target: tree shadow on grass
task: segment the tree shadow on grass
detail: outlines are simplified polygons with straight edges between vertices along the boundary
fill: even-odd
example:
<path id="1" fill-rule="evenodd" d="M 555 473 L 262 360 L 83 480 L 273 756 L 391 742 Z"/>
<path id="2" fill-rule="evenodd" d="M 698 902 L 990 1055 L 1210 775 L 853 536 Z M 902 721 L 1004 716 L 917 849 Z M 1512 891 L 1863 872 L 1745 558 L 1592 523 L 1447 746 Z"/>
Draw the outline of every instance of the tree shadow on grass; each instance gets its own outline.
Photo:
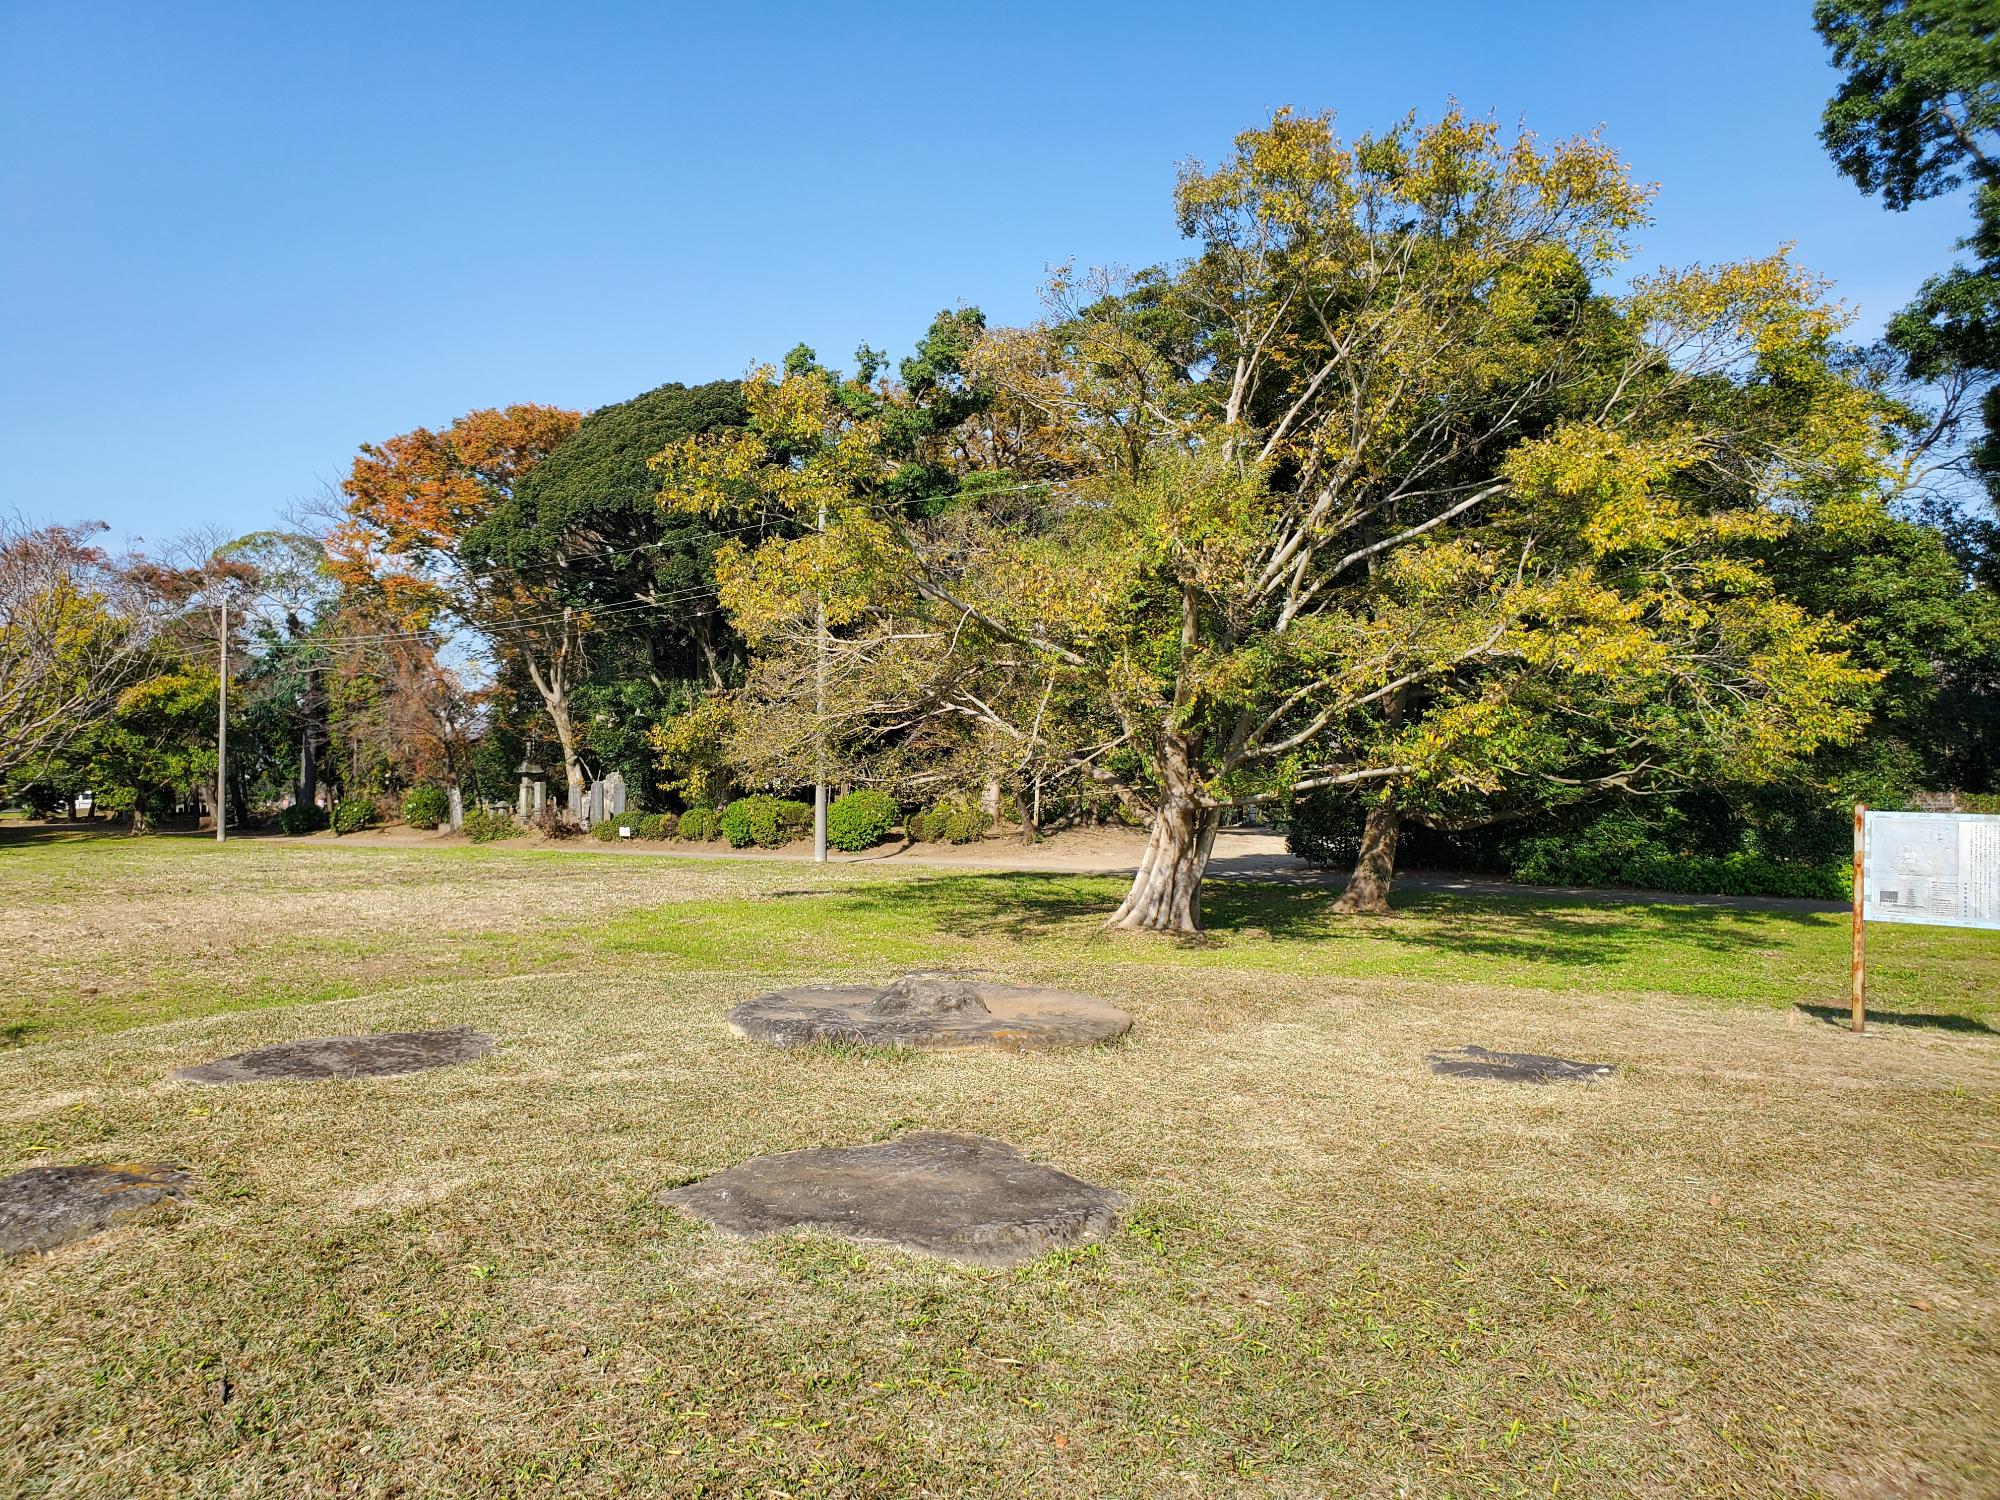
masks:
<path id="1" fill-rule="evenodd" d="M 65 843 L 130 838 L 130 829 L 106 823 L 83 823 L 28 824 L 0 822 L 0 848 L 41 846 Z"/>
<path id="2" fill-rule="evenodd" d="M 1088 934 L 1092 916 L 1101 922 L 1116 906 L 1118 881 L 1097 877 L 1021 872 L 992 873 L 919 877 L 843 888 L 826 893 L 816 905 L 829 917 L 879 929 L 907 925 L 914 909 L 921 912 L 923 925 L 930 930 L 965 937 L 999 937 L 1023 941 L 1066 930 L 1074 935 Z"/>
<path id="3" fill-rule="evenodd" d="M 1946 1013 L 1881 1010 L 1871 1008 L 1865 1013 L 1868 1025 L 1944 1030 L 1963 1034 L 2000 1035 L 2000 1030 L 1976 1018 Z M 1799 1003 L 1795 1009 L 1819 1020 L 1846 1029 L 1851 1023 L 1851 1011 L 1848 1007 Z"/>
<path id="4" fill-rule="evenodd" d="M 1253 886 L 1233 882 L 1208 891 L 1204 906 L 1216 931 L 1259 926 L 1275 936 L 1328 939 L 1373 936 L 1417 949 L 1543 965 L 1586 966 L 1616 963 L 1661 946 L 1691 948 L 1722 956 L 1753 954 L 1789 943 L 1801 931 L 1829 920 L 1819 914 L 1760 911 L 1749 915 L 1727 908 L 1650 905 L 1626 910 L 1597 901 L 1410 892 L 1393 897 L 1390 918 L 1335 916 L 1330 909 L 1336 892 L 1287 886 Z"/>
<path id="5" fill-rule="evenodd" d="M 1785 947 L 1805 929 L 1830 920 L 1819 914 L 1650 905 L 1628 911 L 1598 902 L 1411 892 L 1396 897 L 1389 919 L 1334 916 L 1330 909 L 1336 893 L 1324 887 L 1232 881 L 1210 883 L 1203 892 L 1206 930 L 1215 941 L 1242 934 L 1296 942 L 1375 938 L 1420 950 L 1559 967 L 1615 964 L 1663 947 L 1691 948 L 1726 957 Z M 989 872 L 918 877 L 843 889 L 820 897 L 821 910 L 835 919 L 878 929 L 912 926 L 956 936 L 1024 941 L 1054 935 L 1089 938 L 1114 909 L 1127 884 L 1124 878 L 1031 872 Z"/>

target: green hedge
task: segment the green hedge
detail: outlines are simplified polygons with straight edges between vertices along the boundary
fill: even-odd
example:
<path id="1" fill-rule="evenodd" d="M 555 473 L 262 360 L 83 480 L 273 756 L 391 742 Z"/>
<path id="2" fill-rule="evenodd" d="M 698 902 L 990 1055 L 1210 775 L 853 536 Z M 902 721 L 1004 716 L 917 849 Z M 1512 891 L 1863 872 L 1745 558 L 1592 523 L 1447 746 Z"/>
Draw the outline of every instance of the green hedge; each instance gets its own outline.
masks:
<path id="1" fill-rule="evenodd" d="M 777 848 L 811 830 L 814 817 L 812 805 L 803 802 L 760 794 L 734 800 L 720 810 L 718 824 L 721 835 L 733 848 L 756 847 Z"/>
<path id="2" fill-rule="evenodd" d="M 675 837 L 677 820 L 673 814 L 629 812 L 615 818 L 601 821 L 593 827 L 594 837 L 604 841 L 615 841 L 624 836 L 621 830 L 630 829 L 633 838 L 660 840 Z"/>
<path id="3" fill-rule="evenodd" d="M 705 842 L 715 840 L 719 831 L 719 816 L 716 810 L 711 808 L 691 808 L 682 813 L 678 819 L 677 836 L 684 841 Z"/>
<path id="4" fill-rule="evenodd" d="M 1747 849 L 1712 855 L 1669 846 L 1656 828 L 1630 812 L 1616 809 L 1569 833 L 1519 840 L 1511 849 L 1510 874 L 1525 883 L 1602 887 L 1618 886 L 1677 893 L 1791 897 L 1842 900 L 1850 899 L 1851 866 L 1846 862 L 1780 860 Z"/>
<path id="5" fill-rule="evenodd" d="M 421 829 L 435 829 L 448 820 L 450 806 L 448 793 L 441 787 L 426 784 L 410 788 L 404 795 L 402 806 L 403 821 L 410 826 Z"/>
<path id="6" fill-rule="evenodd" d="M 832 847 L 851 852 L 867 849 L 886 840 L 896 825 L 900 815 L 897 801 L 889 794 L 879 790 L 863 789 L 850 792 L 833 800 L 827 813 L 827 842 Z"/>
<path id="7" fill-rule="evenodd" d="M 1607 888 L 1622 887 L 1673 893 L 1792 897 L 1834 900 L 1850 899 L 1851 867 L 1801 818 L 1772 816 L 1760 827 L 1700 825 L 1671 806 L 1616 807 L 1542 821 L 1537 832 L 1527 833 L 1520 824 L 1503 824 L 1465 834 L 1442 833 L 1405 818 L 1399 843 L 1399 866 L 1411 869 L 1451 869 L 1487 873 L 1530 884 Z M 1335 868 L 1352 867 L 1367 805 L 1361 798 L 1312 795 L 1296 799 L 1287 813 L 1287 843 L 1293 854 Z"/>
<path id="8" fill-rule="evenodd" d="M 281 833 L 293 836 L 302 836 L 327 828 L 329 820 L 325 810 L 316 804 L 295 804 L 280 810 L 278 822 Z"/>
<path id="9" fill-rule="evenodd" d="M 906 831 L 911 841 L 968 844 L 981 838 L 992 825 L 993 819 L 975 802 L 946 798 L 927 810 L 911 814 L 906 824 Z"/>
<path id="10" fill-rule="evenodd" d="M 491 812 L 478 806 L 465 811 L 462 822 L 462 831 L 472 842 L 482 844 L 517 837 L 525 831 L 510 814 Z"/>
<path id="11" fill-rule="evenodd" d="M 349 797 L 339 801 L 333 813 L 331 825 L 336 836 L 361 831 L 373 820 L 375 810 L 371 799 L 359 797 Z"/>

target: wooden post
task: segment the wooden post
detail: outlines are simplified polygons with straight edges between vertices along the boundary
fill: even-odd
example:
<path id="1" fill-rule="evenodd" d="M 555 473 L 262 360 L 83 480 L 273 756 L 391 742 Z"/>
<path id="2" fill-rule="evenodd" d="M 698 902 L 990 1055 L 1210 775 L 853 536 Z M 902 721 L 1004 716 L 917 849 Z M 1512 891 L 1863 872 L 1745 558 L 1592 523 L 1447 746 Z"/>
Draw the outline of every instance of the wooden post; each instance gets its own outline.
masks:
<path id="1" fill-rule="evenodd" d="M 229 672 L 227 649 L 227 597 L 225 585 L 219 600 L 218 653 L 218 757 L 215 820 L 215 838 L 218 843 L 226 841 L 227 801 L 227 719 Z"/>
<path id="2" fill-rule="evenodd" d="M 1853 816 L 1853 893 L 1852 897 L 1851 1030 L 1859 1034 L 1865 1030 L 1865 947 L 1863 911 L 1864 903 L 1864 849 L 1866 804 L 1856 804 Z"/>

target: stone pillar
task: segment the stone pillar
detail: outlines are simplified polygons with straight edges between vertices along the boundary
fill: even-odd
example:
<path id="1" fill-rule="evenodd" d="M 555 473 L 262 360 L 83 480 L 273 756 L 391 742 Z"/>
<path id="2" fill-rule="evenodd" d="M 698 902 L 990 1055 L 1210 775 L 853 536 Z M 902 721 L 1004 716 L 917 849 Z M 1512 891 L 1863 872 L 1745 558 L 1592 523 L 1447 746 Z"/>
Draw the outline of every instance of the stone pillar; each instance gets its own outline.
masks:
<path id="1" fill-rule="evenodd" d="M 455 785 L 448 789 L 449 827 L 454 832 L 462 831 L 463 815 L 463 802 L 461 789 Z"/>
<path id="2" fill-rule="evenodd" d="M 621 772 L 614 771 L 604 780 L 605 798 L 603 810 L 603 816 L 614 818 L 621 816 L 627 809 L 627 796 L 625 782 Z"/>
<path id="3" fill-rule="evenodd" d="M 532 796 L 530 779 L 524 773 L 520 780 L 517 802 L 517 813 L 521 819 L 526 820 L 531 814 L 531 804 Z"/>

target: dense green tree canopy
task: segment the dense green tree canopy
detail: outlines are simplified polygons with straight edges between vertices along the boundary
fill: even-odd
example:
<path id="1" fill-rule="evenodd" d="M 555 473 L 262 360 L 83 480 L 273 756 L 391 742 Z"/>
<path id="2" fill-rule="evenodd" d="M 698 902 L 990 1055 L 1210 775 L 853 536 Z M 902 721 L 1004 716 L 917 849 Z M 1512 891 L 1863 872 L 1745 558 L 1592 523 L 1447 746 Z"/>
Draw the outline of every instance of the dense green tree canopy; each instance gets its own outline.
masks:
<path id="1" fill-rule="evenodd" d="M 1911 304 L 1892 320 L 1887 337 L 1916 379 L 1943 384 L 1948 437 L 1957 408 L 1981 405 L 1984 432 L 1970 434 L 1969 464 L 1993 493 L 2000 494 L 2000 394 L 1991 384 L 2000 367 L 2000 7 L 1991 0 L 1819 0 L 1813 18 L 1844 78 L 1824 111 L 1822 139 L 1843 172 L 1894 210 L 1970 188 L 1974 231 L 1960 243 L 1973 258 L 1929 278 Z"/>

